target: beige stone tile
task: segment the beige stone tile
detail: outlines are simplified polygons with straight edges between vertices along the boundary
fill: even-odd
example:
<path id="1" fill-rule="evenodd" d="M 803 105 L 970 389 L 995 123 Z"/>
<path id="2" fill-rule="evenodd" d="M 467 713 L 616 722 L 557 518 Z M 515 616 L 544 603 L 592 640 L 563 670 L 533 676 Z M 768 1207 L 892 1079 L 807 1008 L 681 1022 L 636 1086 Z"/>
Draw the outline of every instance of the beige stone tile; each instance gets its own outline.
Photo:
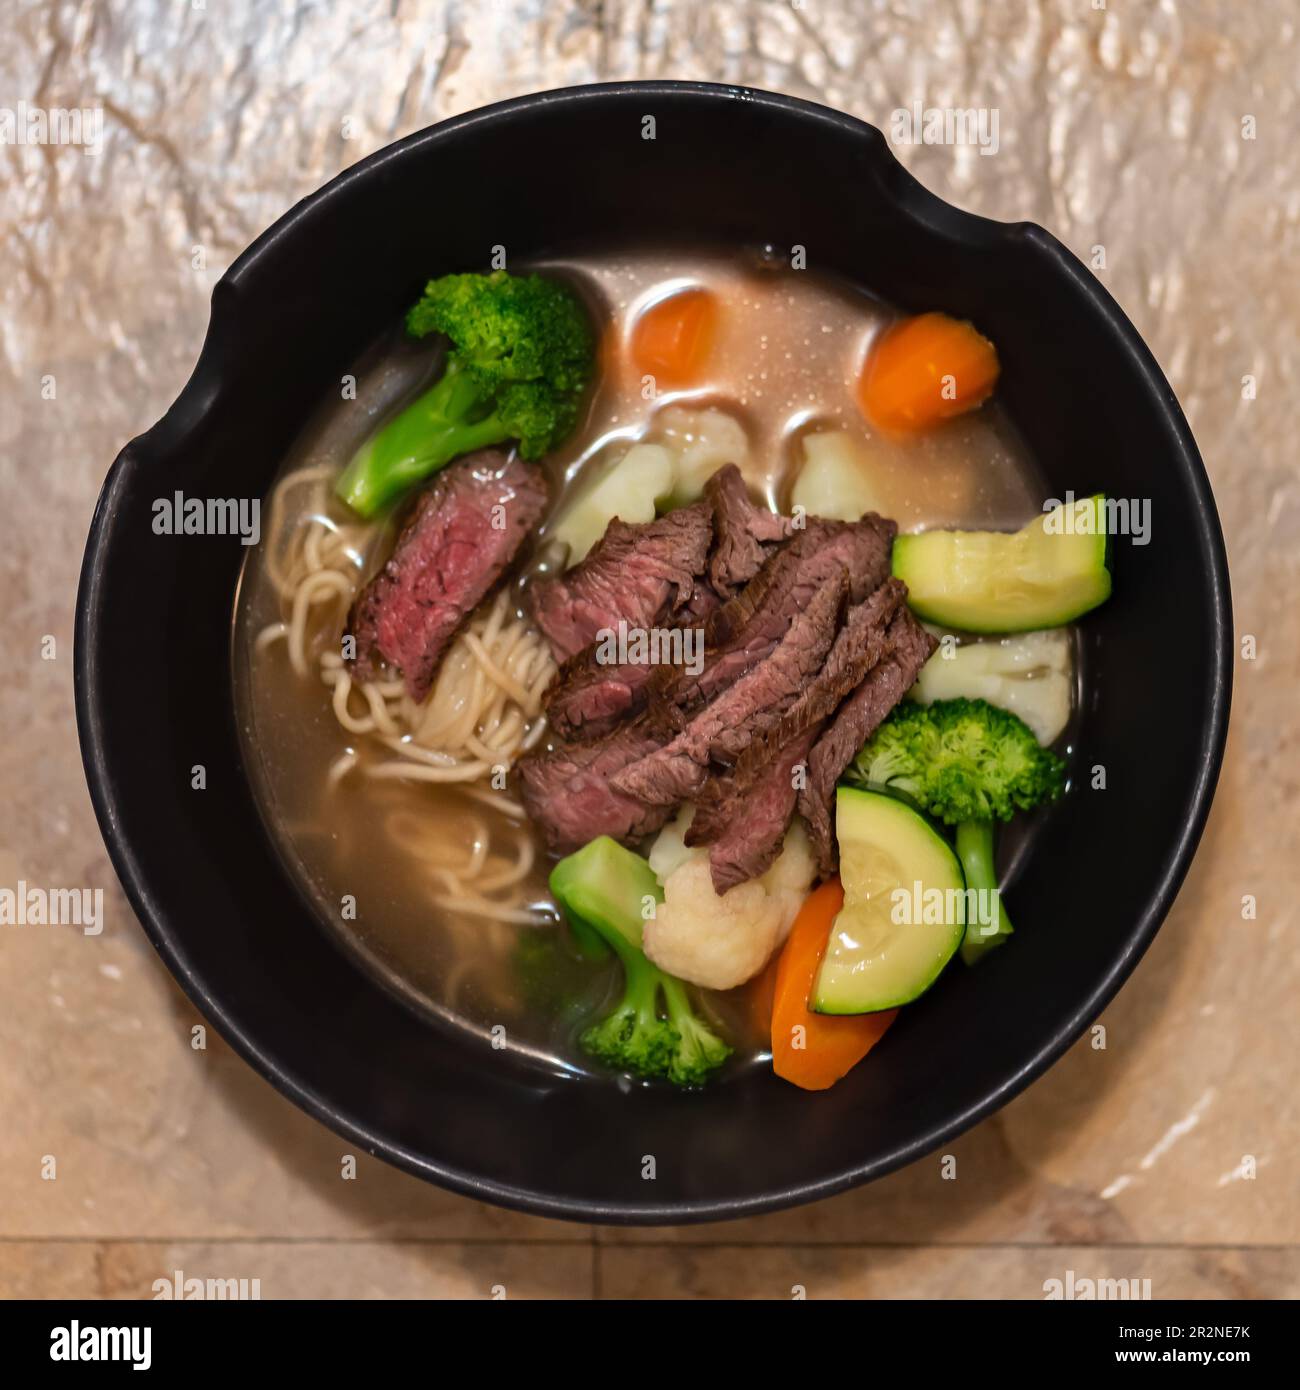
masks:
<path id="1" fill-rule="evenodd" d="M 233 1242 L 0 1242 L 0 1298 L 74 1298 L 153 1299 L 165 1292 L 156 1282 L 165 1280 L 168 1294 L 186 1280 L 244 1281 L 242 1289 L 263 1299 L 589 1299 L 593 1288 L 592 1248 L 571 1243 L 314 1241 L 267 1241 Z"/>
<path id="2" fill-rule="evenodd" d="M 1066 1281 L 1071 1270 L 1076 1290 L 1080 1280 L 1148 1280 L 1152 1299 L 1252 1299 L 1295 1298 L 1300 1291 L 1300 1254 L 1294 1250 L 1078 1247 L 987 1247 L 723 1246 L 601 1246 L 597 1274 L 598 1297 L 630 1299 L 708 1298 L 731 1299 L 1043 1299 L 1048 1280 Z M 1138 1297 L 1147 1296 L 1148 1288 L 1141 1282 L 1124 1286 Z"/>
<path id="3" fill-rule="evenodd" d="M 726 4 L 704 19 L 684 4 L 644 29 L 637 7 L 613 7 L 571 26 L 544 4 L 509 53 L 492 40 L 489 9 L 460 17 L 427 103 L 404 96 L 428 37 L 409 25 L 380 46 L 339 49 L 360 134 L 343 146 L 332 90 L 308 83 L 289 126 L 252 127 L 232 154 L 247 113 L 284 108 L 211 83 L 224 64 L 281 66 L 276 37 L 250 8 L 248 25 L 207 26 L 182 48 L 142 47 L 119 25 L 63 43 L 53 7 L 40 8 L 0 55 L 7 90 L 101 91 L 99 76 L 127 71 L 171 98 L 142 114 L 149 139 L 125 141 L 101 163 L 67 150 L 25 166 L 3 234 L 16 272 L 0 285 L 6 325 L 0 429 L 0 593 L 6 664 L 0 688 L 0 883 L 29 880 L 105 887 L 109 928 L 94 940 L 47 928 L 0 931 L 0 1238 L 68 1237 L 74 1244 L 0 1244 L 0 1287 L 47 1293 L 86 1288 L 136 1247 L 95 1245 L 103 1237 L 267 1239 L 299 1271 L 286 1238 L 431 1236 L 462 1244 L 395 1250 L 392 1279 L 421 1282 L 438 1252 L 529 1238 L 567 1243 L 580 1266 L 585 1230 L 481 1208 L 362 1158 L 355 1184 L 337 1179 L 342 1142 L 299 1113 L 215 1040 L 206 1055 L 188 1049 L 192 1011 L 157 963 L 116 888 L 85 796 L 72 715 L 71 640 L 78 564 L 97 489 L 116 450 L 172 401 L 198 352 L 216 275 L 263 226 L 347 162 L 431 120 L 527 89 L 658 71 L 787 89 L 883 122 L 926 71 L 897 62 L 898 44 L 919 37 L 916 54 L 961 51 L 968 81 L 997 91 L 1007 144 L 997 159 L 968 159 L 940 145 L 900 148 L 900 157 L 935 193 L 995 218 L 1036 217 L 1084 258 L 1099 239 L 1110 253 L 1105 281 L 1164 364 L 1204 453 L 1227 536 L 1238 634 L 1255 637 L 1255 659 L 1237 661 L 1232 736 L 1213 819 L 1189 881 L 1154 948 L 1106 1013 L 1107 1050 L 1081 1045 L 1000 1115 L 955 1143 L 957 1181 L 942 1182 L 935 1158 L 829 1203 L 741 1223 L 662 1233 L 604 1232 L 603 1273 L 621 1288 L 658 1288 L 644 1271 L 702 1261 L 703 1279 L 789 1287 L 789 1260 L 813 1269 L 807 1283 L 960 1294 L 988 1263 L 1029 1296 L 1077 1244 L 1106 1248 L 1121 1278 L 1132 1242 L 1221 1244 L 1220 1253 L 1150 1251 L 1164 1288 L 1296 1289 L 1290 1252 L 1236 1248 L 1300 1243 L 1297 902 L 1300 879 L 1300 609 L 1300 498 L 1291 415 L 1300 297 L 1285 199 L 1296 184 L 1300 145 L 1290 139 L 1295 37 L 1279 38 L 1283 2 L 1111 15 L 1068 4 L 1034 10 L 1037 36 L 1000 11 L 965 26 L 937 1 L 915 0 L 905 20 L 844 0 L 825 0 L 814 16 L 763 6 L 748 44 L 734 45 Z M 844 1241 L 944 1244 L 952 1249 L 841 1251 Z M 477 1268 L 447 1254 L 449 1287 L 481 1286 Z M 1259 139 L 1248 148 L 1228 128 L 1248 109 L 1260 117 Z M 1039 1259 L 1004 1247 L 1021 1241 L 1062 1245 Z M 336 1289 L 363 1246 L 320 1247 L 340 1251 Z M 1016 38 L 1050 61 L 1015 67 Z M 196 239 L 209 251 L 207 271 L 190 268 Z M 57 1157 L 57 1180 L 40 1181 L 42 1155 Z M 662 1255 L 635 1242 L 695 1242 Z M 1257 897 L 1257 920 L 1241 920 L 1241 895 Z M 1258 376 L 1258 399 L 1241 399 L 1244 373 Z M 44 373 L 57 377 L 57 400 L 41 399 Z M 762 1246 L 777 1239 L 798 1244 L 798 1257 Z M 744 1254 L 696 1246 L 746 1241 Z M 968 1258 L 964 1241 L 1002 1247 Z M 1196 120 L 1176 115 L 1189 92 Z M 1258 1176 L 1235 1177 L 1249 1154 Z M 1071 151 L 1058 162 L 1047 133 Z"/>
<path id="4" fill-rule="evenodd" d="M 0 1236 L 209 1238 L 243 1236 L 296 1237 L 358 1235 L 465 1239 L 540 1236 L 579 1244 L 588 1238 L 584 1227 L 521 1215 L 454 1196 L 368 1157 L 292 1106 L 209 1031 L 206 1052 L 190 1048 L 190 1029 L 200 1018 L 157 961 L 118 893 L 112 893 L 103 935 L 88 938 L 66 928 L 5 929 L 0 938 L 0 965 L 6 980 L 23 980 L 0 1015 Z M 340 1159 L 348 1152 L 357 1157 L 356 1180 L 342 1180 Z M 46 1154 L 56 1159 L 53 1181 L 41 1177 Z"/>
<path id="5" fill-rule="evenodd" d="M 0 1299 L 55 1299 L 99 1296 L 101 1287 L 97 1267 L 97 1257 L 101 1248 L 88 1243 L 67 1243 L 55 1241 L 28 1242 L 29 1241 L 0 1241 Z"/>

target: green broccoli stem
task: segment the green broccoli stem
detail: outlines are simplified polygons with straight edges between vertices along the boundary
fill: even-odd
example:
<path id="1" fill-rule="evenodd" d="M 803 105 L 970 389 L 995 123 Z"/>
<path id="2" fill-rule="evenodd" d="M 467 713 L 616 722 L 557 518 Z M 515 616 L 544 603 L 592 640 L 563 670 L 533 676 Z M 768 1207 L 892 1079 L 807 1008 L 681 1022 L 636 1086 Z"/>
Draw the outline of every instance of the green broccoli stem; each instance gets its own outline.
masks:
<path id="1" fill-rule="evenodd" d="M 598 963 L 607 960 L 611 952 L 611 948 L 605 936 L 588 923 L 573 914 L 563 914 L 578 954 L 585 961 Z"/>
<path id="2" fill-rule="evenodd" d="M 980 919 L 981 914 L 969 913 L 960 956 L 967 965 L 974 965 L 990 950 L 1004 943 L 1013 930 L 1001 901 L 994 861 L 994 829 L 991 821 L 978 820 L 959 823 L 956 830 L 956 849 L 964 871 L 967 887 L 983 894 L 997 894 L 991 899 L 997 903 L 997 923 L 993 925 Z"/>
<path id="3" fill-rule="evenodd" d="M 700 1086 L 727 1058 L 732 1050 L 704 1018 L 697 1015 L 685 984 L 656 965 L 641 948 L 648 904 L 663 903 L 663 888 L 646 860 L 607 836 L 600 836 L 560 861 L 550 873 L 549 885 L 579 943 L 603 942 L 606 950 L 614 950 L 623 971 L 623 990 L 615 1009 L 588 1027 L 578 1038 L 583 1049 L 613 1069 L 647 1079 L 664 1078 L 679 1086 Z M 661 991 L 666 1019 L 659 1016 Z"/>
<path id="4" fill-rule="evenodd" d="M 694 1019 L 694 1012 L 683 984 L 680 980 L 660 972 L 665 1001 L 670 1022 L 681 1031 L 679 1021 Z"/>
<path id="5" fill-rule="evenodd" d="M 415 483 L 420 482 L 458 456 L 506 441 L 510 432 L 494 413 L 474 420 L 484 404 L 484 394 L 452 356 L 441 379 L 398 414 L 360 447 L 336 484 L 336 493 L 359 517 L 371 518 Z"/>
<path id="6" fill-rule="evenodd" d="M 619 959 L 624 971 L 624 989 L 619 1004 L 611 1013 L 587 1029 L 580 1040 L 586 1050 L 611 1065 L 645 1078 L 664 1077 L 678 1086 L 701 1086 L 733 1051 L 696 1013 L 683 983 L 651 962 L 644 953 L 618 932 L 602 933 Z M 661 990 L 668 1018 L 659 1019 L 659 997 Z"/>
<path id="7" fill-rule="evenodd" d="M 608 939 L 620 961 L 624 972 L 624 996 L 617 1013 L 630 1013 L 638 1027 L 649 1029 L 657 1027 L 660 1022 L 658 1014 L 658 993 L 663 975 L 642 952 L 614 932 Z"/>
<path id="8" fill-rule="evenodd" d="M 669 1080 L 679 1085 L 700 1085 L 731 1055 L 732 1049 L 710 1029 L 707 1023 L 696 1013 L 683 983 L 675 977 L 662 973 L 661 982 L 670 1025 L 678 1032 L 680 1040 L 668 1072 Z"/>
<path id="9" fill-rule="evenodd" d="M 580 1041 L 585 1050 L 610 1066 L 647 1078 L 667 1074 L 680 1039 L 678 1034 L 658 1017 L 658 997 L 663 975 L 637 948 L 616 934 L 611 934 L 608 939 L 624 967 L 623 992 L 617 1007 L 582 1033 Z"/>

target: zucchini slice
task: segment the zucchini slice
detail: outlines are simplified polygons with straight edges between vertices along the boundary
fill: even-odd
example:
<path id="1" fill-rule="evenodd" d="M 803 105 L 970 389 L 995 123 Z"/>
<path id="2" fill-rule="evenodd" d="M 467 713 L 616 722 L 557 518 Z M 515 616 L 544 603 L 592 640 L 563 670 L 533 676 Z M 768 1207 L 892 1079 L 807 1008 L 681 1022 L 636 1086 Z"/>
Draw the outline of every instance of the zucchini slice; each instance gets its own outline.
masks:
<path id="1" fill-rule="evenodd" d="M 811 1009 L 822 1014 L 858 1014 L 874 1012 L 909 1003 L 927 990 L 956 952 L 965 934 L 965 882 L 961 866 L 952 849 L 919 813 L 894 796 L 841 786 L 837 791 L 836 820 L 845 903 L 832 925 L 830 939 L 812 991 Z"/>
<path id="2" fill-rule="evenodd" d="M 1100 494 L 1061 505 L 1012 533 L 938 530 L 897 537 L 893 548 L 892 573 L 908 585 L 910 607 L 920 618 L 975 633 L 1010 633 L 1063 626 L 1103 602 L 1111 593 L 1111 575 L 1107 563 L 1106 498 Z"/>

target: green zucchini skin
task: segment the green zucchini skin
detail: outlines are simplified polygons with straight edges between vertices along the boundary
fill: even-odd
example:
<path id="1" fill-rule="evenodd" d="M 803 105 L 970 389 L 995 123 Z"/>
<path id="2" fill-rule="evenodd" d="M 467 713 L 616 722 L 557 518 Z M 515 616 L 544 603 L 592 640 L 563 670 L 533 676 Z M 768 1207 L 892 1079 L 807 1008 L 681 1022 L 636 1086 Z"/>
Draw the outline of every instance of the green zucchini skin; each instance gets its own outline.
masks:
<path id="1" fill-rule="evenodd" d="M 836 821 L 847 904 L 833 923 L 827 951 L 817 975 L 809 1005 L 814 1012 L 831 1015 L 850 1015 L 877 1012 L 912 1002 L 930 988 L 955 955 L 965 936 L 965 880 L 961 863 L 948 843 L 921 814 L 893 795 L 841 786 L 837 792 Z M 855 932 L 852 912 L 856 853 L 864 849 L 887 854 L 898 872 L 900 888 L 911 891 L 914 885 L 956 894 L 953 918 L 933 923 L 889 923 L 895 930 L 882 952 L 878 942 L 865 944 Z"/>
<path id="2" fill-rule="evenodd" d="M 1046 532 L 1042 518 L 1013 533 L 945 531 L 930 531 L 896 537 L 892 553 L 892 574 L 908 585 L 910 608 L 921 619 L 975 634 L 1004 634 L 1064 626 L 1105 601 L 1112 591 L 1112 541 L 1105 528 L 1106 496 L 1098 494 L 1076 501 L 1091 504 L 1092 524 L 1089 532 Z M 1034 559 L 1045 558 L 1049 545 L 1066 561 L 1054 583 L 1047 576 L 1037 592 L 1009 597 L 998 589 L 1006 587 L 1008 575 L 1023 575 L 1027 586 L 1034 581 Z M 963 572 L 960 581 L 952 577 L 955 568 Z"/>

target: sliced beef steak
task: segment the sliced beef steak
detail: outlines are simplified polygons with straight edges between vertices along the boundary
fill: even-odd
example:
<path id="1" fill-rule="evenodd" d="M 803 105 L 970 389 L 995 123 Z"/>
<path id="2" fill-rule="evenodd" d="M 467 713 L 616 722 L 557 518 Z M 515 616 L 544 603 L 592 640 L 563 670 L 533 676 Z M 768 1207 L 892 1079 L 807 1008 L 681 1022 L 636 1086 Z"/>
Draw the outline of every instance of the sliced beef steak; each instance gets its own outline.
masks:
<path id="1" fill-rule="evenodd" d="M 690 596 L 677 615 L 680 622 L 685 625 L 699 625 L 704 623 L 710 614 L 720 607 L 723 600 L 716 591 L 707 581 L 700 579 L 696 583 Z"/>
<path id="2" fill-rule="evenodd" d="M 558 661 L 563 662 L 597 640 L 601 630 L 615 629 L 621 619 L 633 627 L 652 627 L 667 611 L 677 612 L 693 598 L 713 538 L 712 509 L 707 500 L 703 499 L 647 523 L 631 525 L 614 518 L 593 551 L 570 571 L 532 583 L 527 594 L 533 618 L 547 638 Z"/>
<path id="3" fill-rule="evenodd" d="M 691 719 L 671 741 L 613 777 L 613 788 L 648 805 L 674 807 L 693 796 L 705 781 L 710 761 L 732 764 L 760 731 L 774 726 L 820 669 L 835 638 L 849 582 L 842 569 L 822 583 L 805 609 L 797 613 L 773 651 Z"/>
<path id="4" fill-rule="evenodd" d="M 773 546 L 791 536 L 792 520 L 757 504 L 751 499 L 742 475 L 736 464 L 727 464 L 706 482 L 705 493 L 713 508 L 714 546 L 708 561 L 709 580 L 716 594 L 728 598 L 758 573 Z"/>
<path id="5" fill-rule="evenodd" d="M 698 806 L 686 838 L 689 845 L 709 843 L 710 874 L 717 894 L 764 873 L 778 857 L 795 810 L 797 796 L 795 771 L 805 759 L 821 726 L 815 726 L 790 739 L 742 792 L 725 777 L 712 784 L 720 790 Z"/>
<path id="6" fill-rule="evenodd" d="M 758 734 L 730 771 L 711 775 L 697 797 L 696 811 L 686 837 L 688 845 L 710 845 L 711 870 L 717 892 L 764 872 L 778 854 L 796 806 L 795 769 L 803 763 L 829 717 L 879 661 L 888 644 L 889 624 L 905 599 L 906 587 L 892 578 L 849 612 L 823 667 L 776 725 Z"/>
<path id="7" fill-rule="evenodd" d="M 428 694 L 441 657 L 459 626 L 510 566 L 525 539 L 539 521 L 547 504 L 546 478 L 537 466 L 489 449 L 451 464 L 418 496 L 387 564 L 360 593 L 347 622 L 356 641 L 354 668 L 362 681 L 375 677 L 381 661 L 400 671 L 410 696 L 418 702 Z"/>
<path id="8" fill-rule="evenodd" d="M 551 728 L 563 739 L 574 740 L 597 737 L 609 731 L 621 720 L 637 716 L 646 708 L 650 681 L 662 662 L 650 659 L 653 653 L 636 660 L 606 661 L 607 646 L 603 641 L 593 642 L 563 664 L 543 697 Z M 690 665 L 703 644 L 703 614 L 718 606 L 719 600 L 708 585 L 697 585 L 696 591 L 678 616 L 678 621 L 662 629 L 657 649 L 671 651 L 673 664 Z M 680 643 L 674 636 L 680 632 Z"/>
<path id="9" fill-rule="evenodd" d="M 563 664 L 543 697 L 550 726 L 562 739 L 575 740 L 597 737 L 610 731 L 620 720 L 637 716 L 646 706 L 649 682 L 658 665 L 645 660 L 604 661 L 601 641 L 590 644 Z M 706 616 L 722 602 L 708 583 L 697 580 L 694 591 L 665 632 L 681 629 L 684 641 L 702 642 Z M 694 648 L 683 645 L 682 652 L 690 652 Z"/>
<path id="10" fill-rule="evenodd" d="M 744 764 L 755 771 L 776 756 L 783 747 L 806 729 L 821 725 L 862 682 L 888 647 L 890 623 L 904 603 L 907 591 L 904 583 L 890 577 L 862 602 L 850 609 L 822 668 L 811 680 L 777 726 L 763 733 L 745 753 Z"/>
<path id="11" fill-rule="evenodd" d="M 848 572 L 850 602 L 858 603 L 877 588 L 888 574 L 895 523 L 870 514 L 856 524 L 812 519 L 769 557 L 753 580 L 706 619 L 703 670 L 697 675 L 671 669 L 657 670 L 648 687 L 649 699 L 662 717 L 673 718 L 678 710 L 687 716 L 710 701 L 774 650 L 796 614 L 805 609 L 818 589 L 841 570 Z"/>
<path id="12" fill-rule="evenodd" d="M 623 842 L 632 842 L 659 829 L 668 819 L 671 808 L 651 807 L 615 791 L 610 781 L 621 769 L 654 751 L 662 740 L 642 722 L 633 722 L 591 742 L 558 745 L 553 751 L 528 754 L 516 764 L 524 806 L 533 823 L 543 829 L 550 851 L 563 856 L 602 834 Z"/>
<path id="13" fill-rule="evenodd" d="M 561 739 L 572 740 L 595 738 L 610 731 L 620 720 L 637 715 L 645 706 L 645 688 L 656 667 L 632 662 L 605 664 L 598 659 L 598 644 L 593 643 L 565 662 L 544 695 L 544 703 L 550 727 Z"/>
<path id="14" fill-rule="evenodd" d="M 752 503 L 737 469 L 729 464 L 709 481 L 717 542 L 733 556 L 727 571 L 732 580 L 761 570 L 743 592 L 724 604 L 713 584 L 698 579 L 669 626 L 703 627 L 706 644 L 713 643 L 705 658 L 707 673 L 698 678 L 677 667 L 651 668 L 634 663 L 601 663 L 594 640 L 564 662 L 546 697 L 548 719 L 561 738 L 576 739 L 600 736 L 622 719 L 637 716 L 653 698 L 661 720 L 674 729 L 686 721 L 675 713 L 679 703 L 688 716 L 770 653 L 788 625 L 841 558 L 852 574 L 851 591 L 873 588 L 886 569 L 895 527 L 872 516 L 857 524 L 811 521 L 806 529 L 790 531 L 790 521 Z M 738 528 L 747 524 L 764 541 L 742 562 Z M 793 539 L 765 564 L 764 554 L 775 550 L 784 535 Z M 542 595 L 542 608 L 554 600 Z M 603 625 L 616 628 L 617 617 Z"/>
<path id="15" fill-rule="evenodd" d="M 905 607 L 899 607 L 890 623 L 882 656 L 855 691 L 845 701 L 809 753 L 806 785 L 798 794 L 798 808 L 806 820 L 821 872 L 830 874 L 837 862 L 832 823 L 832 799 L 838 778 L 878 726 L 910 688 L 920 670 L 938 644 Z"/>

